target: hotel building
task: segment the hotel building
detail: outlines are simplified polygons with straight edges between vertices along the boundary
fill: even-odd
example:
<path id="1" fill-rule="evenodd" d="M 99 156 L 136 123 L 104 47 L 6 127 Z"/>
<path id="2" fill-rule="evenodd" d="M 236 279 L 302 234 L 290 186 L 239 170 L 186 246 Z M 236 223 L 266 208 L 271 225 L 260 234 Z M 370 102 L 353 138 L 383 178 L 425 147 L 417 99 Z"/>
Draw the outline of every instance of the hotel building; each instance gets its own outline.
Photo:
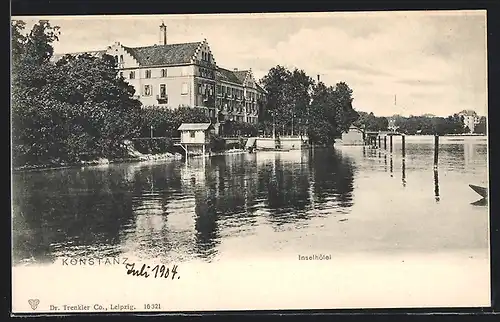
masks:
<path id="1" fill-rule="evenodd" d="M 136 98 L 140 100 L 144 108 L 155 106 L 173 109 L 184 106 L 203 108 L 214 123 L 223 123 L 228 120 L 253 123 L 257 123 L 259 109 L 258 102 L 265 98 L 265 91 L 256 83 L 251 70 L 226 69 L 218 66 L 207 41 L 171 44 L 167 44 L 167 28 L 163 22 L 160 26 L 160 43 L 155 45 L 140 47 L 129 47 L 117 42 L 102 51 L 88 52 L 99 56 L 105 54 L 111 55 L 116 59 L 120 75 L 136 89 Z"/>

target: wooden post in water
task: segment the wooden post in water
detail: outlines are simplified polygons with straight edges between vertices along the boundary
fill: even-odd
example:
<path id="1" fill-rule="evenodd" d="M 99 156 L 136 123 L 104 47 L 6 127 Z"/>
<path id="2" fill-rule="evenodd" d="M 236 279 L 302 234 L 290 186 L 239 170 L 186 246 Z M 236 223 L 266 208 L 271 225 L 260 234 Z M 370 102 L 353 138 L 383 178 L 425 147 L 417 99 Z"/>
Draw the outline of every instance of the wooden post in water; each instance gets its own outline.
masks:
<path id="1" fill-rule="evenodd" d="M 385 135 L 384 138 L 384 149 L 387 150 L 387 135 Z"/>
<path id="2" fill-rule="evenodd" d="M 390 144 L 390 153 L 394 152 L 393 151 L 393 136 L 391 135 L 389 136 Z"/>
<path id="3" fill-rule="evenodd" d="M 402 157 L 404 161 L 405 155 L 405 136 L 403 133 L 401 137 L 402 139 Z"/>
<path id="4" fill-rule="evenodd" d="M 437 169 L 438 167 L 438 163 L 439 145 L 439 135 L 436 134 L 434 137 L 434 169 Z"/>

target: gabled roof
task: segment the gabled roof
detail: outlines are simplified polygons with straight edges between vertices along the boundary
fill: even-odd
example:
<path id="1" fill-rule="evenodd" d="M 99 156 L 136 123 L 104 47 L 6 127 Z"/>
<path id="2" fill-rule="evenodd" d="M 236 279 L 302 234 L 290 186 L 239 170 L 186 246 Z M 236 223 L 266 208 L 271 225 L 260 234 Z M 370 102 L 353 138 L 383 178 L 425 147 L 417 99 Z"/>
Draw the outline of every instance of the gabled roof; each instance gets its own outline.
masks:
<path id="1" fill-rule="evenodd" d="M 238 80 L 243 84 L 247 76 L 248 72 L 248 70 L 237 70 L 233 71 L 233 73 Z"/>
<path id="2" fill-rule="evenodd" d="M 204 131 L 209 129 L 212 125 L 211 123 L 182 123 L 178 129 L 180 131 L 186 130 L 199 131 Z"/>
<path id="3" fill-rule="evenodd" d="M 257 88 L 257 90 L 261 92 L 262 93 L 266 93 L 265 89 L 263 89 L 256 81 L 255 84 Z"/>
<path id="4" fill-rule="evenodd" d="M 137 60 L 140 66 L 148 66 L 169 65 L 186 64 L 190 63 L 193 56 L 194 56 L 197 49 L 202 43 L 200 42 L 193 42 L 191 43 L 185 43 L 161 45 L 157 45 L 141 47 L 129 47 L 123 46 L 124 49 Z"/>
<path id="5" fill-rule="evenodd" d="M 236 76 L 235 71 L 232 71 L 224 68 L 218 67 L 217 70 L 217 76 L 219 80 L 230 82 L 243 85 L 243 80 L 241 80 Z"/>

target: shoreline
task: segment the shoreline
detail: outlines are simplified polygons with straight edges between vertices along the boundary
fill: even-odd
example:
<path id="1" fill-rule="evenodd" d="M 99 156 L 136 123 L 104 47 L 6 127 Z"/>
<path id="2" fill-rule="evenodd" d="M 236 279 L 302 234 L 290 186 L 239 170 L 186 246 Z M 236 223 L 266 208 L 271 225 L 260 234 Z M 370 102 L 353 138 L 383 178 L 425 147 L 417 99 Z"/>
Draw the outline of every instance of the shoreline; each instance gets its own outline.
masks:
<path id="1" fill-rule="evenodd" d="M 78 163 L 42 164 L 26 166 L 10 167 L 13 173 L 36 171 L 43 171 L 65 169 L 79 167 L 95 166 L 122 163 L 134 163 L 151 161 L 160 160 L 178 160 L 182 158 L 170 153 L 165 153 L 163 154 L 145 154 L 142 156 L 123 158 L 118 158 L 109 160 L 104 158 L 96 160 L 88 161 L 82 161 Z"/>
<path id="2" fill-rule="evenodd" d="M 131 155 L 129 157 L 112 159 L 110 160 L 103 158 L 97 160 L 76 162 L 77 163 L 43 164 L 29 165 L 14 167 L 11 166 L 12 173 L 36 171 L 43 171 L 63 169 L 78 167 L 103 165 L 121 163 L 130 163 L 152 161 L 180 160 L 185 158 L 184 156 L 178 153 L 174 153 L 166 152 L 167 153 Z M 225 155 L 240 154 L 245 153 L 246 149 L 231 149 L 223 151 L 207 154 L 208 157 Z M 483 138 L 487 140 L 488 136 L 481 134 L 448 134 L 439 137 L 444 138 L 461 138 L 468 137 Z M 414 137 L 419 138 L 426 137 L 430 137 L 433 135 L 424 135 L 416 134 L 414 135 L 404 135 L 407 137 Z M 323 145 L 312 144 L 306 148 L 314 148 L 327 147 Z M 202 155 L 193 155 L 192 158 L 202 158 Z"/>
<path id="3" fill-rule="evenodd" d="M 83 161 L 79 163 L 44 164 L 33 165 L 27 166 L 11 167 L 12 173 L 17 173 L 37 171 L 44 171 L 66 169 L 79 167 L 83 167 L 125 163 L 136 163 L 154 161 L 158 161 L 181 160 L 185 158 L 183 155 L 176 153 L 168 153 L 152 154 L 143 154 L 140 156 L 134 156 L 126 158 L 118 158 L 109 160 L 104 158 L 90 161 Z M 247 152 L 243 149 L 232 149 L 221 152 L 212 153 L 206 157 L 215 156 L 241 154 Z M 189 158 L 202 158 L 202 155 L 194 155 Z"/>

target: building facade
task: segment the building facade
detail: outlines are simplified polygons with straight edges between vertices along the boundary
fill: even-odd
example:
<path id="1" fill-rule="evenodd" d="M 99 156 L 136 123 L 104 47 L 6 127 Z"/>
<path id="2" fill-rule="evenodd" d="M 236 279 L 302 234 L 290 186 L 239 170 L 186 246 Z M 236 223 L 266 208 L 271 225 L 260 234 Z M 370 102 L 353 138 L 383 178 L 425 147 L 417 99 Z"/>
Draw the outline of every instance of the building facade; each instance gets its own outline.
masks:
<path id="1" fill-rule="evenodd" d="M 225 69 L 217 66 L 214 56 L 206 39 L 200 42 L 167 44 L 167 27 L 162 23 L 160 27 L 160 43 L 151 46 L 139 47 L 129 47 L 117 42 L 110 46 L 106 50 L 90 52 L 94 55 L 101 55 L 106 54 L 115 58 L 119 71 L 119 75 L 135 88 L 135 97 L 140 100 L 144 108 L 155 106 L 173 109 L 184 106 L 203 108 L 213 123 L 223 123 L 228 120 L 253 123 L 257 123 L 259 109 L 257 102 L 265 97 L 265 91 L 258 85 L 253 76 L 251 70 L 242 71 Z"/>
<path id="2" fill-rule="evenodd" d="M 216 75 L 216 102 L 215 107 L 218 112 L 219 119 L 222 123 L 227 120 L 240 122 L 257 123 L 260 105 L 265 97 L 265 91 L 259 86 L 255 80 L 251 70 L 246 70 L 240 71 L 237 69 L 230 70 L 218 67 Z"/>

